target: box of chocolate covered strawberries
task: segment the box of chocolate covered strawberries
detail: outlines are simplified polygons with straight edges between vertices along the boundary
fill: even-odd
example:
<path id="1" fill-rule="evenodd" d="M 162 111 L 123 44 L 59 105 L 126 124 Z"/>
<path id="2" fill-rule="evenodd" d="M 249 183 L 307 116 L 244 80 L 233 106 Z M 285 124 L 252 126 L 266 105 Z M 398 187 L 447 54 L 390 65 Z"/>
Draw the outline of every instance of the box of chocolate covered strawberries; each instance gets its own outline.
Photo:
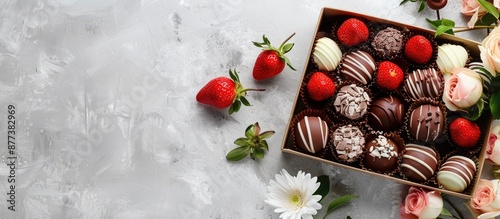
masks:
<path id="1" fill-rule="evenodd" d="M 478 43 L 446 34 L 435 37 L 433 31 L 391 21 L 336 9 L 324 8 L 321 12 L 297 94 L 282 145 L 282 151 L 366 174 L 375 175 L 406 184 L 434 190 L 464 198 L 472 197 L 484 164 L 486 145 L 485 136 L 489 136 L 491 118 L 486 114 L 472 122 L 456 111 L 450 111 L 443 99 L 443 94 L 458 92 L 454 86 L 445 87 L 445 76 L 459 67 L 465 76 L 461 78 L 473 87 L 477 81 L 474 77 L 467 78 L 468 72 L 478 73 L 481 66 Z"/>

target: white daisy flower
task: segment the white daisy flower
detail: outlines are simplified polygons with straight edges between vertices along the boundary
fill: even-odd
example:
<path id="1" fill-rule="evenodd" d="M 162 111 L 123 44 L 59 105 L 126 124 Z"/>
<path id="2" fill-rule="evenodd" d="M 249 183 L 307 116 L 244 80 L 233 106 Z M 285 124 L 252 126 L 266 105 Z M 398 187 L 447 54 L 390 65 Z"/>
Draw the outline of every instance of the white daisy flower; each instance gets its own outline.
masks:
<path id="1" fill-rule="evenodd" d="M 281 174 L 275 174 L 276 181 L 272 180 L 267 188 L 268 191 L 265 202 L 275 207 L 274 212 L 282 214 L 278 218 L 291 219 L 313 219 L 312 215 L 316 215 L 318 210 L 323 206 L 318 203 L 322 196 L 312 194 L 319 188 L 320 184 L 317 180 L 317 177 L 311 178 L 311 174 L 306 174 L 300 170 L 296 177 L 291 176 L 286 170 L 282 169 Z"/>

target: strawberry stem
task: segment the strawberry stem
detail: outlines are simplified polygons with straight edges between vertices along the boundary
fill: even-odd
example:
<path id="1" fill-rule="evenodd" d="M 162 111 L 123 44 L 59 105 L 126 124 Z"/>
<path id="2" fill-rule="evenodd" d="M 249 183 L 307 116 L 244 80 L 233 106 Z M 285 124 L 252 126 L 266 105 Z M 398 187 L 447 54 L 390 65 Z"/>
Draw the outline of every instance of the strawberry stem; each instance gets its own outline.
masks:
<path id="1" fill-rule="evenodd" d="M 291 39 L 296 33 L 294 31 L 294 33 L 289 36 L 289 37 L 284 40 L 278 49 L 279 50 L 281 50 L 287 41 Z"/>
<path id="2" fill-rule="evenodd" d="M 253 91 L 264 91 L 267 89 L 260 89 L 248 88 L 250 89 L 245 89 L 240 92 Z"/>

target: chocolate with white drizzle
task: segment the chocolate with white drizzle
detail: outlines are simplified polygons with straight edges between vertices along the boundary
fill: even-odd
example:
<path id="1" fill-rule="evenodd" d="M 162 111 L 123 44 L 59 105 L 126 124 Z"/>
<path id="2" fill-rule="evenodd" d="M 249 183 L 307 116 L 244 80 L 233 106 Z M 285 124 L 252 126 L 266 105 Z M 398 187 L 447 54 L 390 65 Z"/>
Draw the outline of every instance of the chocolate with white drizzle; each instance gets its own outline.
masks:
<path id="1" fill-rule="evenodd" d="M 443 133 L 445 124 L 443 112 L 439 106 L 428 104 L 423 105 L 419 106 L 412 111 L 409 120 L 409 131 L 412 136 L 417 140 L 425 142 L 431 142 L 436 140 Z"/>
<path id="2" fill-rule="evenodd" d="M 298 146 L 302 149 L 311 153 L 316 153 L 322 150 L 326 147 L 329 131 L 328 124 L 319 117 L 313 116 L 306 116 L 298 122 L 295 129 L 295 141 Z"/>

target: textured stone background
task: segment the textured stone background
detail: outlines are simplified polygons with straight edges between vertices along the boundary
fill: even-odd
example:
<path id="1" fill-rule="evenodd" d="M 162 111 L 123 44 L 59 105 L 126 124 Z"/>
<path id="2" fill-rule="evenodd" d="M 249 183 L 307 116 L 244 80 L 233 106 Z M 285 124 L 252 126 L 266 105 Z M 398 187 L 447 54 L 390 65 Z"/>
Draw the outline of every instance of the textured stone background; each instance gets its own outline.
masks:
<path id="1" fill-rule="evenodd" d="M 299 169 L 316 175 L 329 174 L 333 193 L 326 200 L 345 194 L 358 194 L 360 198 L 334 212 L 330 218 L 345 218 L 348 214 L 354 218 L 399 218 L 399 205 L 407 187 L 376 177 L 360 174 L 306 159 L 281 153 L 280 148 L 287 123 L 313 36 L 316 23 L 322 6 L 343 9 L 428 28 L 424 18 L 435 18 L 435 12 L 427 9 L 418 15 L 416 3 L 399 6 L 400 0 L 380 1 L 347 1 L 337 0 L 305 1 L 181 0 L 177 1 L 59 0 L 5 0 L 0 2 L 0 131 L 6 133 L 7 104 L 13 104 L 16 108 L 18 169 L 16 175 L 16 212 L 7 211 L 7 201 L 0 202 L 0 218 L 278 218 L 272 208 L 263 202 L 266 185 L 283 167 L 294 175 Z M 237 68 L 245 87 L 262 87 L 268 90 L 264 93 L 253 93 L 247 98 L 254 104 L 229 117 L 225 110 L 218 110 L 195 103 L 195 94 L 211 78 L 227 74 L 229 68 Z M 288 56 L 298 71 L 285 70 L 280 76 L 265 82 L 255 82 L 250 74 L 259 51 L 251 43 L 266 34 L 276 45 L 293 32 L 298 33 L 291 41 L 297 43 Z M 263 130 L 275 130 L 277 134 L 269 140 L 270 150 L 265 159 L 258 161 L 246 159 L 238 163 L 227 162 L 224 155 L 235 146 L 232 142 L 243 134 L 245 127 L 258 120 Z M 456 21 L 460 27 L 466 22 L 459 12 L 459 1 L 449 1 L 448 6 L 440 12 L 442 16 Z M 0 164 L 0 201 L 6 198 L 8 167 Z M 486 36 L 485 31 L 475 31 L 459 35 L 479 41 Z M 3 163 L 7 162 L 7 147 L 1 146 L 0 153 Z M 462 199 L 452 199 L 466 215 Z M 7 142 L 7 134 L 0 134 L 0 142 Z"/>

